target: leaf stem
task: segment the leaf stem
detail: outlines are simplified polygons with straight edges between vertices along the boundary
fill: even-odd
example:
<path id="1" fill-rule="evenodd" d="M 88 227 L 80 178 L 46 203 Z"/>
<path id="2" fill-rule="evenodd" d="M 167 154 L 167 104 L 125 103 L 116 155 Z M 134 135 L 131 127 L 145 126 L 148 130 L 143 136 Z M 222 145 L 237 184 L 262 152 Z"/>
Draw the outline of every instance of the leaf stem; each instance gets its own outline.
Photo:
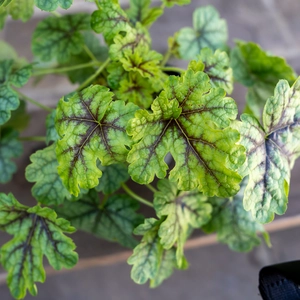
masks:
<path id="1" fill-rule="evenodd" d="M 124 189 L 127 194 L 136 200 L 150 207 L 153 207 L 153 204 L 147 200 L 141 197 L 135 193 L 124 183 L 121 185 L 123 189 Z"/>
<path id="2" fill-rule="evenodd" d="M 169 60 L 172 54 L 172 53 L 171 49 L 168 49 L 164 56 L 162 61 L 161 62 L 161 67 L 164 67 Z"/>
<path id="3" fill-rule="evenodd" d="M 110 62 L 110 58 L 109 58 L 104 62 L 103 62 L 96 72 L 84 81 L 76 90 L 76 91 L 80 91 L 81 90 L 93 81 L 106 67 Z"/>
<path id="4" fill-rule="evenodd" d="M 101 8 L 100 4 L 98 0 L 95 0 L 95 3 L 98 9 L 101 10 Z"/>
<path id="5" fill-rule="evenodd" d="M 51 13 L 51 14 L 57 17 L 61 17 L 61 14 L 60 13 L 56 11 L 49 12 Z"/>
<path id="6" fill-rule="evenodd" d="M 187 71 L 181 68 L 175 67 L 162 67 L 162 69 L 161 67 L 162 71 L 171 71 L 181 73 Z"/>
<path id="7" fill-rule="evenodd" d="M 18 93 L 19 97 L 26 101 L 27 101 L 38 107 L 39 107 L 49 112 L 52 112 L 53 110 L 53 109 L 40 103 L 25 95 L 19 91 L 15 91 Z"/>
<path id="8" fill-rule="evenodd" d="M 60 68 L 47 68 L 43 69 L 41 68 L 36 70 L 33 74 L 33 76 L 38 76 L 42 75 L 58 73 L 62 73 L 74 70 L 81 69 L 89 67 L 92 67 L 100 63 L 98 62 L 93 61 L 91 62 L 90 62 L 73 66 L 66 67 Z"/>
<path id="9" fill-rule="evenodd" d="M 98 59 L 97 59 L 90 49 L 89 49 L 85 44 L 83 48 L 88 55 L 91 59 L 93 61 L 97 63 L 99 63 Z"/>
<path id="10" fill-rule="evenodd" d="M 158 192 L 158 190 L 150 184 L 146 184 L 145 186 L 154 193 Z"/>
<path id="11" fill-rule="evenodd" d="M 46 137 L 44 136 L 26 136 L 24 137 L 19 137 L 18 139 L 21 141 L 40 141 L 44 142 L 46 141 Z"/>

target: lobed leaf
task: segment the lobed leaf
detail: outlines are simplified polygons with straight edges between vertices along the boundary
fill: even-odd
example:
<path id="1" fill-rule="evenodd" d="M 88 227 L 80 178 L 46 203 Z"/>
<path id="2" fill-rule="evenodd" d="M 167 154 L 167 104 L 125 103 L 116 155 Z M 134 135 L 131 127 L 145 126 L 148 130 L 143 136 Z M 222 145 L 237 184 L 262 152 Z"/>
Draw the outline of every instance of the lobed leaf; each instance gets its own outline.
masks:
<path id="1" fill-rule="evenodd" d="M 63 219 L 57 217 L 55 212 L 48 208 L 43 208 L 36 206 L 30 208 L 20 204 L 12 194 L 7 194 L 0 193 L 0 227 L 8 233 L 15 236 L 8 242 L 1 247 L 1 262 L 4 268 L 8 271 L 7 282 L 13 297 L 20 299 L 25 297 L 27 290 L 33 295 L 37 295 L 37 290 L 35 282 L 44 282 L 46 277 L 43 265 L 43 256 L 46 256 L 50 264 L 54 269 L 58 270 L 63 267 L 70 268 L 76 264 L 79 256 L 74 252 L 75 246 L 72 240 L 65 236 L 64 232 L 69 233 L 74 232 L 75 228 L 70 226 L 69 222 Z"/>
<path id="2" fill-rule="evenodd" d="M 23 21 L 24 22 L 28 21 L 32 16 L 34 12 L 34 0 L 13 0 L 7 7 L 7 9 L 10 14 L 14 20 L 18 20 L 19 19 Z"/>
<path id="3" fill-rule="evenodd" d="M 166 216 L 165 220 L 160 225 L 158 233 L 160 238 L 160 242 L 165 249 L 169 249 L 176 244 L 177 246 L 176 253 L 177 265 L 180 266 L 183 264 L 184 260 L 183 252 L 184 244 L 188 237 L 190 232 L 190 227 L 195 228 L 199 228 L 208 222 L 211 216 L 212 208 L 210 204 L 206 200 L 208 199 L 197 191 L 187 192 L 182 192 L 178 191 L 176 183 L 173 183 L 165 179 L 166 180 L 160 180 L 157 184 L 159 191 L 154 194 L 154 207 L 159 218 Z"/>
<path id="4" fill-rule="evenodd" d="M 231 66 L 233 70 L 233 74 L 235 79 L 242 84 L 249 88 L 246 97 L 248 109 L 255 117 L 260 118 L 261 116 L 261 112 L 265 104 L 267 98 L 273 94 L 274 87 L 280 79 L 284 79 L 288 80 L 290 84 L 296 80 L 296 76 L 294 71 L 286 62 L 283 58 L 272 55 L 266 52 L 256 44 L 252 42 L 244 42 L 240 41 L 236 43 L 236 47 L 231 52 Z"/>
<path id="5" fill-rule="evenodd" d="M 33 0 L 35 1 L 35 5 L 42 10 L 49 11 L 55 11 L 58 7 L 59 6 L 64 9 L 68 9 L 72 4 L 73 0 Z"/>
<path id="6" fill-rule="evenodd" d="M 63 184 L 61 179 L 58 174 L 57 168 L 58 164 L 55 151 L 56 144 L 55 143 L 50 146 L 38 151 L 30 156 L 31 164 L 26 167 L 25 174 L 26 179 L 30 182 L 36 182 L 32 188 L 32 194 L 39 202 L 48 206 L 53 205 L 58 205 L 64 202 L 65 199 L 70 199 L 71 195 Z"/>
<path id="7" fill-rule="evenodd" d="M 90 190 L 88 194 L 84 195 L 77 202 L 65 202 L 63 206 L 55 208 L 59 215 L 69 220 L 76 228 L 93 234 L 107 240 L 117 242 L 126 247 L 132 248 L 137 245 L 137 240 L 132 235 L 133 229 L 142 222 L 143 217 L 135 212 L 139 207 L 137 202 L 126 195 L 116 195 L 110 196 L 100 204 L 98 195 L 95 190 Z"/>
<path id="8" fill-rule="evenodd" d="M 264 109 L 263 118 L 263 127 L 255 117 L 245 114 L 241 116 L 242 122 L 235 124 L 241 134 L 241 143 L 246 148 L 247 158 L 246 165 L 240 170 L 244 176 L 249 175 L 249 180 L 244 195 L 244 206 L 247 211 L 251 210 L 252 214 L 259 222 L 263 223 L 270 222 L 274 217 L 274 213 L 278 214 L 282 214 L 286 211 L 288 198 L 290 172 L 296 159 L 300 154 L 300 80 L 298 78 L 291 88 L 286 80 L 280 80 L 275 89 L 274 96 L 268 99 Z"/>
<path id="9" fill-rule="evenodd" d="M 0 183 L 5 183 L 11 181 L 12 175 L 16 172 L 17 168 L 14 162 L 11 161 L 11 158 L 19 157 L 22 153 L 23 149 L 21 142 L 17 140 L 18 136 L 18 132 L 9 128 L 1 128 L 0 143 Z"/>
<path id="10" fill-rule="evenodd" d="M 251 213 L 246 211 L 243 206 L 243 200 L 244 192 L 247 182 L 244 180 L 241 185 L 240 191 L 232 198 L 219 198 L 217 197 L 209 198 L 209 203 L 211 203 L 213 208 L 212 217 L 209 223 L 204 225 L 205 226 L 201 228 L 208 233 L 216 231 L 218 239 L 220 242 L 228 244 L 229 248 L 235 251 L 245 252 L 249 251 L 254 247 L 260 244 L 260 239 L 257 235 L 257 232 L 262 232 L 268 237 L 262 225 L 255 220 L 252 216 Z"/>
<path id="11" fill-rule="evenodd" d="M 84 39 L 81 31 L 90 29 L 90 15 L 83 13 L 79 13 L 72 15 L 67 15 L 59 17 L 49 17 L 41 21 L 36 28 L 33 34 L 32 43 L 32 50 L 35 56 L 39 57 L 43 61 L 50 61 L 54 59 L 58 60 L 60 62 L 65 62 L 69 60 L 72 55 L 78 54 L 81 52 L 84 45 Z"/>
<path id="12" fill-rule="evenodd" d="M 235 119 L 237 112 L 236 103 L 230 98 L 226 98 L 224 90 L 219 88 L 211 88 L 208 76 L 202 72 L 194 72 L 192 61 L 187 71 L 182 77 L 170 76 L 164 89 L 153 103 L 151 107 L 152 112 L 141 110 L 137 111 L 134 119 L 130 120 L 127 129 L 128 133 L 132 136 L 135 143 L 128 155 L 129 173 L 134 181 L 143 184 L 152 182 L 155 175 L 159 178 L 165 178 L 168 167 L 164 160 L 165 156 L 170 152 L 175 161 L 175 166 L 170 173 L 170 181 L 177 181 L 179 190 L 193 190 L 197 188 L 205 194 L 210 196 L 215 195 L 225 196 L 234 195 L 239 189 L 241 178 L 235 170 L 243 163 L 245 159 L 243 147 L 236 145 L 239 139 L 239 132 L 229 127 L 231 120 Z"/>
<path id="13" fill-rule="evenodd" d="M 112 102 L 113 94 L 105 87 L 96 85 L 89 87 L 69 98 L 67 102 L 62 98 L 58 104 L 56 116 L 56 128 L 59 134 L 62 138 L 57 144 L 56 152 L 59 163 L 58 172 L 61 177 L 64 184 L 71 193 L 77 196 L 80 188 L 90 189 L 98 185 L 98 179 L 102 174 L 101 170 L 97 167 L 96 159 L 100 159 L 103 166 L 125 161 L 128 152 L 127 148 L 132 142 L 126 133 L 125 128 L 128 122 L 132 117 L 137 108 L 134 104 L 130 103 L 126 105 L 122 100 Z"/>
<path id="14" fill-rule="evenodd" d="M 192 1 L 190 0 L 162 0 L 163 4 L 167 7 L 171 7 L 175 5 L 179 5 L 180 6 L 189 4 Z"/>
<path id="15" fill-rule="evenodd" d="M 46 118 L 46 144 L 48 145 L 51 143 L 49 142 L 54 142 L 58 141 L 60 137 L 59 136 L 55 127 L 56 110 L 53 110 Z"/>
<path id="16" fill-rule="evenodd" d="M 226 44 L 227 38 L 227 25 L 225 19 L 220 19 L 219 14 L 214 7 L 210 6 L 202 7 L 195 10 L 193 16 L 193 24 L 194 28 L 186 27 L 181 29 L 178 33 L 176 37 L 177 42 L 179 46 L 179 51 L 181 58 L 188 60 L 195 59 L 198 54 L 200 54 L 201 49 L 208 47 L 214 50 L 221 48 Z"/>

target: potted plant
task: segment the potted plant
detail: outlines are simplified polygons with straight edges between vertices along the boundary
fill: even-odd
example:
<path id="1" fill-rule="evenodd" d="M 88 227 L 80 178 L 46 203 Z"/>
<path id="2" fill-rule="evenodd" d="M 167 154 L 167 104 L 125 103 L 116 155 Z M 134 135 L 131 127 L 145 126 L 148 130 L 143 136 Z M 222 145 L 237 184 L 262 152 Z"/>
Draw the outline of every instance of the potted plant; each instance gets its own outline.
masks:
<path id="1" fill-rule="evenodd" d="M 32 137 L 31 139 L 45 141 L 45 147 L 30 156 L 31 163 L 26 168 L 26 179 L 33 183 L 32 194 L 38 203 L 32 207 L 23 205 L 11 194 L 0 193 L 0 226 L 14 237 L 1 247 L 0 257 L 2 265 L 8 271 L 7 282 L 13 296 L 18 299 L 25 297 L 27 290 L 35 296 L 37 292 L 35 282 L 45 282 L 44 255 L 54 269 L 72 268 L 78 260 L 74 242 L 66 235 L 77 230 L 83 230 L 133 249 L 128 262 L 132 267 L 131 278 L 141 285 L 149 280 L 151 287 L 156 287 L 171 274 L 174 268 L 184 269 L 188 266 L 184 254 L 184 245 L 194 229 L 217 233 L 220 241 L 237 251 L 249 251 L 261 241 L 256 233 L 261 232 L 268 244 L 269 240 L 262 224 L 273 221 L 274 215 L 286 212 L 291 169 L 300 152 L 299 120 L 300 116 L 300 83 L 292 69 L 283 58 L 270 55 L 253 42 L 238 41 L 232 50 L 227 44 L 227 26 L 214 7 L 208 6 L 196 9 L 193 16 L 193 27 L 183 28 L 170 37 L 168 51 L 163 55 L 151 49 L 150 27 L 169 6 L 189 4 L 189 0 L 162 0 L 160 5 L 152 6 L 150 0 L 131 0 L 129 9 L 122 9 L 117 0 L 95 0 L 95 10 L 92 15 L 82 13 L 61 15 L 55 12 L 57 7 L 70 8 L 72 1 L 27 1 L 5 0 L 0 2 L 0 23 L 3 27 L 6 15 L 25 21 L 31 17 L 34 5 L 54 14 L 40 21 L 32 36 L 32 49 L 35 59 L 32 63 L 20 59 L 9 45 L 2 42 L 0 52 L 0 183 L 8 182 L 17 169 L 11 159 L 22 154 L 22 141 L 30 139 L 18 136 L 24 126 L 25 100 L 30 102 L 49 112 L 46 120 L 47 132 L 46 137 Z M 74 92 L 62 96 L 53 109 L 17 91 L 33 76 L 38 77 L 52 73 L 65 74 L 71 82 L 79 84 Z M 248 87 L 245 112 L 237 121 L 237 105 L 231 96 L 234 80 Z M 153 192 L 153 202 L 137 194 L 125 183 L 129 178 Z M 168 66 L 169 57 L 188 60 L 187 69 Z M 139 202 L 152 208 L 156 217 L 146 218 L 138 212 Z M 99 43 L 98 34 L 105 40 L 105 47 Z"/>

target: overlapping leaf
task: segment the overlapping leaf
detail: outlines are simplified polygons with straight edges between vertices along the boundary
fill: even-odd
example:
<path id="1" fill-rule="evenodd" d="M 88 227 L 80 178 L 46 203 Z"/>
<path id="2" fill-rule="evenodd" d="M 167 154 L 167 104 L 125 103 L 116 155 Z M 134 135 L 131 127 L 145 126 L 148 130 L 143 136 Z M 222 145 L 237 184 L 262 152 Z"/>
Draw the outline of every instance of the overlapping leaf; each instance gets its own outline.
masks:
<path id="1" fill-rule="evenodd" d="M 260 244 L 260 239 L 257 235 L 257 232 L 262 232 L 266 235 L 263 226 L 256 221 L 252 216 L 250 212 L 245 211 L 243 204 L 243 199 L 246 182 L 244 179 L 238 194 L 231 198 L 222 198 L 214 197 L 209 199 L 209 201 L 213 207 L 212 220 L 202 228 L 208 233 L 216 231 L 219 241 L 227 244 L 232 250 L 236 251 L 245 252 L 249 251 L 254 247 Z"/>
<path id="2" fill-rule="evenodd" d="M 143 221 L 143 217 L 135 212 L 139 207 L 137 202 L 126 195 L 114 195 L 107 198 L 107 200 L 99 204 L 99 198 L 95 190 L 90 190 L 89 193 L 81 197 L 78 201 L 72 202 L 66 202 L 62 207 L 58 207 L 56 210 L 58 214 L 69 220 L 77 229 L 83 230 L 110 241 L 116 241 L 125 247 L 134 248 L 137 244 L 137 240 L 132 235 L 133 229 Z"/>
<path id="3" fill-rule="evenodd" d="M 32 195 L 41 203 L 48 205 L 58 205 L 64 202 L 65 199 L 69 199 L 71 195 L 63 184 L 61 179 L 58 174 L 57 168 L 58 164 L 55 151 L 56 144 L 55 143 L 50 146 L 38 151 L 30 156 L 31 164 L 27 166 L 25 174 L 26 178 L 29 182 L 36 182 L 32 189 Z"/>
<path id="4" fill-rule="evenodd" d="M 176 263 L 175 250 L 173 249 L 165 250 L 161 244 L 158 232 L 161 221 L 152 218 L 144 220 L 146 221 L 137 227 L 133 232 L 138 235 L 144 235 L 139 245 L 135 248 L 133 253 L 128 260 L 128 264 L 133 265 L 131 272 L 131 277 L 137 284 L 143 284 L 150 280 L 150 285 L 153 287 L 158 286 L 161 282 L 172 274 L 174 268 L 177 268 Z M 186 264 L 182 266 L 185 268 Z"/>
<path id="5" fill-rule="evenodd" d="M 208 47 L 214 50 L 225 46 L 227 39 L 227 25 L 225 20 L 219 18 L 219 14 L 214 7 L 210 6 L 205 7 L 201 7 L 195 10 L 193 16 L 193 24 L 194 28 L 188 28 L 190 27 L 182 28 L 178 33 L 177 38 L 177 42 L 179 45 L 179 52 L 182 58 L 187 60 L 196 58 L 197 55 L 200 54 L 201 49 Z"/>
<path id="6" fill-rule="evenodd" d="M 157 18 L 163 14 L 163 10 L 159 7 L 154 7 L 150 8 L 151 2 L 151 0 L 130 0 L 130 7 L 126 12 L 126 13 L 129 18 L 131 23 L 132 23 L 135 27 L 138 22 L 142 24 L 144 26 L 149 26 L 154 22 L 155 22 Z"/>
<path id="7" fill-rule="evenodd" d="M 46 143 L 48 146 L 50 142 L 56 142 L 58 139 L 59 141 L 59 136 L 55 127 L 56 110 L 53 110 L 46 118 Z"/>
<path id="8" fill-rule="evenodd" d="M 206 48 L 201 50 L 200 54 L 198 57 L 204 64 L 205 66 L 203 71 L 210 77 L 212 86 L 215 87 L 220 87 L 224 89 L 228 94 L 231 94 L 233 90 L 233 77 L 232 68 L 230 67 L 229 58 L 226 52 L 220 50 L 216 50 L 214 54 L 210 48 Z"/>
<path id="9" fill-rule="evenodd" d="M 103 166 L 125 161 L 128 152 L 127 147 L 131 145 L 132 141 L 126 133 L 125 128 L 128 122 L 133 116 L 137 108 L 134 104 L 128 102 L 127 106 L 122 100 L 112 102 L 113 94 L 105 87 L 97 85 L 89 87 L 69 98 L 67 102 L 62 98 L 58 105 L 56 116 L 57 131 L 62 138 L 57 144 L 57 155 L 59 163 L 58 171 L 65 185 L 70 192 L 76 196 L 79 194 L 79 187 L 89 189 L 98 185 L 98 179 L 102 174 L 101 170 L 97 167 L 97 159 L 100 159 Z"/>
<path id="10" fill-rule="evenodd" d="M 57 9 L 58 7 L 59 6 L 64 9 L 68 9 L 72 4 L 73 0 L 33 0 L 35 1 L 35 5 L 42 10 L 47 11 L 53 11 Z"/>
<path id="11" fill-rule="evenodd" d="M 94 31 L 98 33 L 102 33 L 104 37 L 108 44 L 112 43 L 115 36 L 121 32 L 127 32 L 131 30 L 130 21 L 126 14 L 121 8 L 119 4 L 113 1 L 109 0 L 104 0 L 100 2 L 101 9 L 96 11 L 92 14 L 91 25 Z"/>
<path id="12" fill-rule="evenodd" d="M 256 44 L 251 42 L 237 42 L 236 46 L 231 53 L 231 65 L 233 70 L 234 78 L 248 88 L 247 101 L 248 108 L 256 117 L 260 118 L 262 110 L 267 98 L 272 95 L 275 86 L 280 79 L 287 79 L 291 85 L 295 80 L 296 78 L 293 70 L 286 62 L 283 58 L 271 55 L 267 53 Z"/>
<path id="13" fill-rule="evenodd" d="M 300 154 L 300 80 L 299 77 L 291 88 L 286 80 L 280 80 L 276 87 L 274 96 L 268 99 L 264 109 L 263 118 L 263 127 L 255 117 L 245 114 L 240 117 L 243 122 L 235 124 L 241 134 L 241 144 L 245 146 L 247 155 L 247 162 L 241 171 L 244 176 L 249 175 L 249 181 L 244 194 L 244 206 L 247 211 L 251 210 L 252 214 L 259 222 L 263 223 L 270 222 L 274 217 L 274 213 L 279 214 L 283 214 L 286 210 L 288 198 L 290 172 L 296 159 Z"/>
<path id="14" fill-rule="evenodd" d="M 13 60 L 2 60 L 0 63 L 0 125 L 2 125 L 10 119 L 12 110 L 16 110 L 19 106 L 20 103 L 18 95 L 15 91 L 12 90 L 11 86 L 20 87 L 26 84 L 31 74 L 31 65 L 26 65 L 22 67 L 16 67 Z"/>
<path id="15" fill-rule="evenodd" d="M 126 182 L 129 178 L 128 169 L 127 171 L 127 166 L 122 164 L 111 164 L 113 165 L 105 166 L 98 165 L 100 166 L 98 166 L 103 173 L 102 177 L 99 179 L 99 183 L 97 187 L 95 188 L 98 192 L 102 192 L 104 194 L 111 194 L 116 191 L 120 188 L 122 183 Z"/>
<path id="16" fill-rule="evenodd" d="M 64 232 L 69 233 L 74 232 L 75 228 L 70 226 L 69 222 L 63 219 L 57 217 L 55 212 L 48 208 L 43 208 L 36 206 L 30 208 L 20 204 L 12 194 L 7 195 L 0 193 L 0 228 L 4 230 L 9 234 L 14 235 L 13 239 L 1 247 L 1 262 L 4 268 L 8 271 L 7 282 L 13 296 L 18 299 L 24 298 L 28 289 L 33 296 L 37 294 L 36 282 L 44 282 L 46 277 L 43 265 L 43 256 L 46 256 L 50 264 L 54 269 L 58 270 L 63 267 L 70 268 L 76 264 L 79 256 L 74 252 L 75 246 L 72 240 L 65 236 Z"/>
<path id="17" fill-rule="evenodd" d="M 155 175 L 159 178 L 165 178 L 168 167 L 164 160 L 165 156 L 170 152 L 175 160 L 175 166 L 170 173 L 170 180 L 178 182 L 179 190 L 193 190 L 197 188 L 205 194 L 210 196 L 217 195 L 226 197 L 237 193 L 241 177 L 234 170 L 244 163 L 244 148 L 236 144 L 239 139 L 239 133 L 229 127 L 231 120 L 235 119 L 237 112 L 237 108 L 233 99 L 225 97 L 225 90 L 218 88 L 211 88 L 208 76 L 202 72 L 195 72 L 192 67 L 192 62 L 186 73 L 182 77 L 170 76 L 164 90 L 154 102 L 151 107 L 152 111 L 140 110 L 136 112 L 135 118 L 130 121 L 127 128 L 128 133 L 132 136 L 135 143 L 128 155 L 129 172 L 133 180 L 142 184 L 151 182 Z"/>
<path id="18" fill-rule="evenodd" d="M 7 7 L 8 12 L 9 12 L 13 19 L 17 20 L 19 19 L 23 21 L 24 22 L 28 21 L 32 16 L 34 12 L 34 0 L 13 0 Z"/>
<path id="19" fill-rule="evenodd" d="M 21 155 L 23 150 L 22 144 L 18 141 L 17 136 L 18 138 L 18 133 L 14 130 L 7 128 L 2 128 L 0 135 L 0 171 L 1 169 L 0 176 L 0 183 L 5 183 L 11 180 L 13 173 L 15 173 L 17 169 L 16 164 L 10 160 Z"/>
<path id="20" fill-rule="evenodd" d="M 33 34 L 32 45 L 32 52 L 43 61 L 49 61 L 56 59 L 60 62 L 65 62 L 69 60 L 71 56 L 80 53 L 84 45 L 84 38 L 81 31 L 90 29 L 90 15 L 83 13 L 80 13 L 72 15 L 67 15 L 59 17 L 49 17 L 41 21 L 36 28 Z"/>
<path id="21" fill-rule="evenodd" d="M 159 218 L 166 216 L 166 218 L 160 225 L 158 233 L 160 238 L 160 242 L 165 249 L 169 249 L 177 243 L 176 257 L 178 266 L 181 266 L 184 258 L 183 255 L 183 250 L 184 244 L 189 235 L 189 227 L 195 228 L 199 228 L 208 222 L 211 216 L 212 208 L 210 204 L 206 200 L 208 199 L 197 191 L 187 192 L 179 192 L 176 183 L 173 183 L 165 179 L 158 182 L 158 187 L 159 191 L 154 195 L 154 207 Z"/>

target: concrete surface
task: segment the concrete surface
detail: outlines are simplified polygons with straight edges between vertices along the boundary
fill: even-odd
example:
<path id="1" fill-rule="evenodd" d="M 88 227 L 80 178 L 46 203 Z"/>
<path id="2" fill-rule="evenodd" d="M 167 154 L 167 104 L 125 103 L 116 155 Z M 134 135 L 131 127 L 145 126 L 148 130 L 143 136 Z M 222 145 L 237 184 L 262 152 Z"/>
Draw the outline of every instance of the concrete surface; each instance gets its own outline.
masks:
<path id="1" fill-rule="evenodd" d="M 160 287 L 154 290 L 150 289 L 146 286 L 139 286 L 133 283 L 130 278 L 130 267 L 125 263 L 120 263 L 107 267 L 95 268 L 64 274 L 60 274 L 49 276 L 44 285 L 38 284 L 39 294 L 37 299 L 45 300 L 113 300 L 117 299 L 128 300 L 168 299 L 177 300 L 181 299 L 192 300 L 197 299 L 220 300 L 260 299 L 257 288 L 258 282 L 258 273 L 261 267 L 268 264 L 290 260 L 299 259 L 299 228 L 271 234 L 272 248 L 268 249 L 264 244 L 248 254 L 242 254 L 229 251 L 226 245 L 215 245 L 204 248 L 190 250 L 186 252 L 191 267 L 186 271 L 178 271 Z M 227 20 L 229 29 L 230 45 L 234 38 L 258 42 L 266 49 L 278 55 L 285 55 L 296 71 L 300 72 L 300 36 L 299 32 L 300 22 L 299 14 L 300 8 L 300 2 L 296 0 L 209 0 L 193 0 L 190 6 L 169 8 L 163 17 L 152 27 L 151 32 L 153 36 L 153 47 L 163 53 L 167 47 L 167 38 L 183 26 L 191 26 L 192 11 L 198 6 L 210 4 L 215 6 L 220 12 L 221 16 Z M 26 182 L 24 176 L 24 169 L 29 162 L 28 156 L 44 145 L 40 143 L 29 143 L 25 145 L 24 155 L 18 160 L 19 172 L 8 185 L 0 185 L 0 191 L 5 193 L 12 191 L 21 202 L 33 205 L 35 202 L 30 193 L 31 184 Z M 74 89 L 63 77 L 47 76 L 34 91 L 29 85 L 22 89 L 24 93 L 41 102 L 53 106 L 61 96 Z M 72 236 L 77 245 L 80 257 L 95 257 L 125 250 L 120 246 L 95 238 L 89 234 L 78 232 Z M 33 20 L 25 25 L 20 22 L 10 22 L 1 36 L 18 49 L 21 55 L 31 59 L 30 44 L 30 36 L 37 20 Z M 300 191 L 299 187 L 300 165 L 299 160 L 293 171 L 290 194 L 289 207 L 286 215 L 300 214 Z M 45 119 L 45 113 L 36 111 L 35 107 L 29 106 L 34 121 L 23 135 L 42 135 L 46 132 L 43 126 Z M 238 85 L 232 97 L 242 104 L 244 97 L 245 89 Z M 12 299 L 7 288 L 4 284 L 0 289 L 0 300 L 7 300 Z M 1 231 L 0 236 L 0 245 L 7 241 L 9 237 Z M 36 299 L 29 296 L 25 299 Z M 186 63 L 178 63 L 182 66 Z"/>

